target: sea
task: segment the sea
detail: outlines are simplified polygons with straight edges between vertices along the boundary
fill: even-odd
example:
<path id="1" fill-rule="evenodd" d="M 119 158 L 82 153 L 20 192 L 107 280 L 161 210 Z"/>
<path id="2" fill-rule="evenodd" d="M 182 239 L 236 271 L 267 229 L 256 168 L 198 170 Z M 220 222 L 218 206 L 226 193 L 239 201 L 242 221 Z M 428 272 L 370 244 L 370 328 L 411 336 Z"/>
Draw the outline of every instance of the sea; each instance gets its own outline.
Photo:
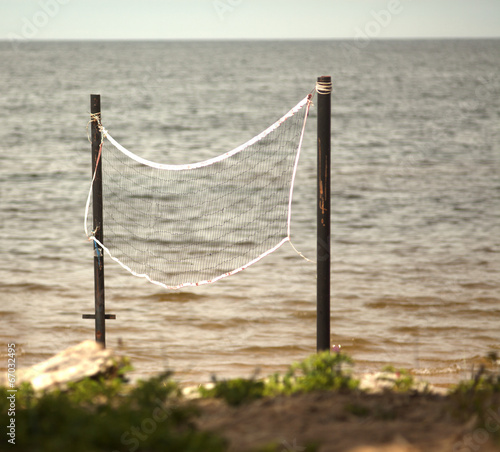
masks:
<path id="1" fill-rule="evenodd" d="M 470 377 L 491 354 L 500 351 L 500 40 L 448 40 L 296 41 L 136 41 L 0 42 L 0 246 L 0 372 L 7 372 L 7 344 L 16 344 L 18 369 L 31 366 L 81 341 L 94 339 L 94 321 L 81 318 L 94 312 L 93 247 L 84 233 L 85 205 L 91 182 L 91 152 L 88 134 L 91 94 L 101 94 L 102 123 L 127 149 L 144 158 L 166 164 L 192 163 L 225 153 L 260 133 L 314 89 L 318 76 L 332 76 L 331 343 L 353 358 L 355 372 L 374 372 L 388 365 L 406 369 L 433 384 L 448 385 Z M 316 352 L 316 265 L 300 257 L 287 243 L 274 253 L 240 273 L 210 285 L 169 291 L 133 276 L 109 259 L 105 259 L 106 312 L 117 317 L 106 321 L 106 346 L 132 358 L 132 378 L 146 378 L 170 368 L 179 382 L 188 385 L 230 377 L 264 377 Z M 295 187 L 291 231 L 292 243 L 306 258 L 316 259 L 316 106 L 311 107 Z"/>

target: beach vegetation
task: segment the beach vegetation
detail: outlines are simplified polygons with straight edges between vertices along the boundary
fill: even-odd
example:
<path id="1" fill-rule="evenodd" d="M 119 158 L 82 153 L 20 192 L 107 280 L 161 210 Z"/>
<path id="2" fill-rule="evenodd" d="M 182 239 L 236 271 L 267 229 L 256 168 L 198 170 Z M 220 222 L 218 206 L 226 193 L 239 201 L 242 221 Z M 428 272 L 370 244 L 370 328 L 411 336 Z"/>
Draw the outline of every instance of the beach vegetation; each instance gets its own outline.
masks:
<path id="1" fill-rule="evenodd" d="M 192 404 L 179 403 L 180 390 L 169 371 L 145 381 L 140 381 L 133 385 L 126 384 L 122 378 L 104 379 L 86 379 L 77 383 L 70 384 L 68 388 L 36 393 L 29 384 L 24 384 L 17 389 L 15 400 L 15 450 L 24 451 L 51 452 L 55 450 L 70 450 L 74 452 L 85 452 L 145 450 L 163 450 L 183 452 L 188 451 L 202 451 L 217 452 L 226 450 L 226 441 L 215 434 L 198 430 L 192 421 L 198 413 Z M 4 406 L 11 394 L 7 388 L 0 388 L 0 422 L 4 425 L 9 425 L 8 407 Z"/>
<path id="2" fill-rule="evenodd" d="M 181 389 L 169 370 L 151 378 L 130 383 L 121 372 L 83 380 L 57 389 L 37 391 L 26 382 L 15 389 L 15 445 L 18 451 L 37 451 L 70 450 L 74 452 L 90 452 L 161 451 L 218 452 L 227 451 L 229 442 L 221 434 L 202 430 L 197 425 L 197 418 L 202 412 L 201 405 L 183 397 Z M 405 397 L 405 405 L 412 399 L 407 393 L 415 389 L 415 381 L 408 370 L 385 367 L 383 372 L 391 376 L 392 392 L 360 398 L 363 394 L 359 389 L 359 381 L 352 376 L 352 360 L 346 354 L 325 352 L 313 355 L 290 365 L 286 371 L 260 380 L 256 376 L 246 379 L 216 380 L 199 390 L 202 397 L 223 399 L 228 405 L 237 406 L 267 397 L 284 397 L 316 391 L 336 391 L 349 400 L 343 402 L 344 412 L 352 415 L 363 423 L 370 419 L 388 421 L 398 419 L 398 411 L 393 404 L 377 403 L 377 397 Z M 442 409 L 461 422 L 472 422 L 478 428 L 490 428 L 488 435 L 494 441 L 500 441 L 500 375 L 496 366 L 483 366 L 470 379 L 454 387 L 447 396 L 426 395 L 430 397 L 442 397 L 446 402 Z M 12 394 L 7 387 L 0 387 L 0 422 L 11 426 Z M 286 446 L 282 443 L 273 443 L 257 448 L 254 452 L 281 451 Z M 318 445 L 303 443 L 300 450 L 311 452 L 317 450 Z M 351 393 L 357 394 L 353 399 L 348 398 Z M 490 359 L 496 363 L 496 356 Z"/>
<path id="3" fill-rule="evenodd" d="M 416 386 L 415 381 L 413 376 L 409 370 L 403 368 L 397 369 L 393 366 L 389 365 L 383 368 L 382 370 L 386 375 L 379 377 L 379 380 L 388 381 L 393 385 L 392 390 L 399 392 L 406 392 L 414 390 Z"/>
<path id="4" fill-rule="evenodd" d="M 358 388 L 359 382 L 351 376 L 350 367 L 353 363 L 350 357 L 342 353 L 331 354 L 327 352 L 312 355 L 299 362 L 293 363 L 284 374 L 276 373 L 265 380 L 247 379 L 240 378 L 229 380 L 218 381 L 214 376 L 214 385 L 210 388 L 200 387 L 200 393 L 202 397 L 212 397 L 221 398 L 231 405 L 237 405 L 267 396 L 288 395 L 299 393 L 306 393 L 318 390 L 353 390 Z"/>

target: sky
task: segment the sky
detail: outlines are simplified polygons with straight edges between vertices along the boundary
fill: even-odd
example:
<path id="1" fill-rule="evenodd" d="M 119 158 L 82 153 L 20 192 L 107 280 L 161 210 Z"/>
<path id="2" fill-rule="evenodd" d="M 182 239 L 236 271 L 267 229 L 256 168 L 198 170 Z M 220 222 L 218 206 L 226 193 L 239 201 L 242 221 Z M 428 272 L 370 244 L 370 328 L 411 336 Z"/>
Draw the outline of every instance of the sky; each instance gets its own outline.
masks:
<path id="1" fill-rule="evenodd" d="M 0 40 L 114 39 L 149 40 L 176 39 L 332 39 L 445 38 L 500 37 L 500 0 L 137 0 L 0 0 Z"/>

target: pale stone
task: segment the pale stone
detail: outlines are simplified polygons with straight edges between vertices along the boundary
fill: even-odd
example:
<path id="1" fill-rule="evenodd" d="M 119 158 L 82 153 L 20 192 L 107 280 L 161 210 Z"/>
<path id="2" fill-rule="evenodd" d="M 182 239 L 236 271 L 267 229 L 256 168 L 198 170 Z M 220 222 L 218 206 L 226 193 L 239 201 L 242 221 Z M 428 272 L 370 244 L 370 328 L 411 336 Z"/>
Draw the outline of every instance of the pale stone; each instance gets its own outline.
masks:
<path id="1" fill-rule="evenodd" d="M 68 383 L 80 381 L 87 377 L 91 377 L 110 372 L 117 364 L 117 360 L 111 350 L 105 349 L 99 344 L 91 340 L 87 340 L 65 350 L 52 357 L 45 361 L 26 369 L 19 369 L 16 373 L 16 387 L 25 382 L 30 382 L 34 390 L 38 391 L 56 388 L 64 388 Z"/>

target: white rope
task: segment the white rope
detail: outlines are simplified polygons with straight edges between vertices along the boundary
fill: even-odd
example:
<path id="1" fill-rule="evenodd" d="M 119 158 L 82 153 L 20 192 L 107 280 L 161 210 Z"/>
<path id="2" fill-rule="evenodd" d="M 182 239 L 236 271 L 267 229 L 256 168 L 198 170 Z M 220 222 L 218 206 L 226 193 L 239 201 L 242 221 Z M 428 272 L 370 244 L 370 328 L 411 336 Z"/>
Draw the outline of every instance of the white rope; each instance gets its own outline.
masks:
<path id="1" fill-rule="evenodd" d="M 226 153 L 204 161 L 192 164 L 183 164 L 177 165 L 156 163 L 145 159 L 131 152 L 114 140 L 107 130 L 103 128 L 104 136 L 119 150 L 130 158 L 144 165 L 162 170 L 171 170 L 175 171 L 182 170 L 189 170 L 208 166 L 226 159 L 242 151 L 251 145 L 262 139 L 281 125 L 285 121 L 299 111 L 309 100 L 309 96 L 307 96 L 294 107 L 286 114 L 272 125 L 258 135 L 254 137 L 250 140 L 236 148 Z"/>
<path id="2" fill-rule="evenodd" d="M 144 278 L 151 283 L 170 290 L 177 290 L 186 287 L 194 287 L 213 283 L 229 276 L 231 276 L 242 271 L 275 251 L 288 241 L 290 237 L 286 237 L 280 241 L 277 245 L 263 253 L 259 256 L 246 264 L 238 268 L 209 280 L 205 280 L 194 282 L 183 283 L 173 286 L 154 280 L 149 275 L 142 273 L 137 273 L 117 258 L 112 255 L 109 249 L 93 236 L 90 238 L 105 251 L 112 260 L 116 262 L 126 270 L 136 277 Z"/>
<path id="3" fill-rule="evenodd" d="M 293 250 L 302 258 L 306 261 L 311 263 L 315 263 L 317 262 L 308 258 L 298 250 L 297 249 L 294 245 L 291 240 L 289 242 Z"/>
<path id="4" fill-rule="evenodd" d="M 309 114 L 309 110 L 312 103 L 312 93 L 306 98 L 308 99 L 307 108 L 304 121 L 302 128 L 295 160 L 292 176 L 291 184 L 290 189 L 288 210 L 287 229 L 287 235 L 289 242 L 293 249 L 298 255 L 304 259 L 309 262 L 313 263 L 315 262 L 309 259 L 296 249 L 291 240 L 291 224 L 292 204 L 293 192 L 299 159 L 303 140 L 305 132 L 306 122 L 307 118 Z"/>
<path id="5" fill-rule="evenodd" d="M 332 91 L 332 83 L 331 81 L 327 82 L 318 80 L 316 86 L 316 92 L 319 94 L 325 95 L 326 94 L 330 94 Z"/>
<path id="6" fill-rule="evenodd" d="M 85 208 L 84 227 L 85 233 L 88 239 L 90 240 L 93 235 L 89 230 L 88 232 L 87 220 L 90 204 L 93 189 L 93 185 L 95 178 L 96 177 L 93 177 L 89 192 L 87 199 Z"/>
<path id="7" fill-rule="evenodd" d="M 95 234 L 94 230 L 90 235 L 88 230 L 87 221 L 88 213 L 93 189 L 93 185 L 96 177 L 98 164 L 101 157 L 103 143 L 104 141 L 104 129 L 101 122 L 101 112 L 97 113 L 91 113 L 90 116 L 91 118 L 87 124 L 87 135 L 89 140 L 92 144 L 88 130 L 89 126 L 93 121 L 97 122 L 98 129 L 101 134 L 101 140 L 97 158 L 96 162 L 96 166 L 93 175 L 86 203 L 85 212 L 84 225 L 85 233 L 88 239 L 91 240 L 91 236 Z"/>

